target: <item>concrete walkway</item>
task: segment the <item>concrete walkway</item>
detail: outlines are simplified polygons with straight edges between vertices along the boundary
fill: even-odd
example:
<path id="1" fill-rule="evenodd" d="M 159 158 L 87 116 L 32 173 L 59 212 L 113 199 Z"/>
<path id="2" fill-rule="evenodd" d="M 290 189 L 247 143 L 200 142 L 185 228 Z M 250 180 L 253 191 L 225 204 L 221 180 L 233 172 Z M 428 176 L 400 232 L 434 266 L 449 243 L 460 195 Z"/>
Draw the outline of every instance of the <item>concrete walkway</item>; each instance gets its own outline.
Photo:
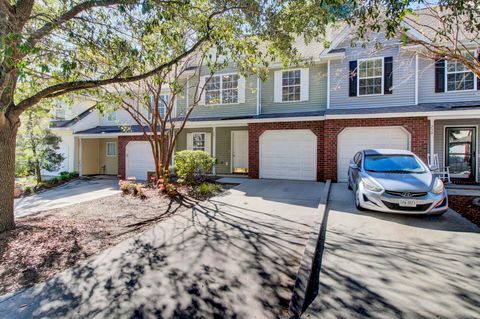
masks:
<path id="1" fill-rule="evenodd" d="M 76 180 L 61 186 L 30 196 L 15 199 L 15 217 L 17 218 L 33 214 L 50 209 L 59 208 L 84 202 L 112 195 L 120 193 L 118 185 L 118 180 L 113 178 L 93 178 L 90 180 Z"/>
<path id="2" fill-rule="evenodd" d="M 232 189 L 227 193 L 170 218 L 147 231 L 108 250 L 88 260 L 82 265 L 67 271 L 44 283 L 14 294 L 0 297 L 0 318 L 9 318 L 211 318 L 277 318 L 286 313 L 293 285 L 305 244 L 323 188 L 323 183 L 250 180 Z"/>
<path id="3" fill-rule="evenodd" d="M 301 318 L 479 318 L 480 310 L 480 229 L 470 222 L 451 210 L 441 217 L 427 216 L 420 217 L 357 211 L 354 206 L 354 197 L 345 184 L 333 184 L 331 190 L 328 221 L 321 270 L 319 276 L 318 295 Z"/>

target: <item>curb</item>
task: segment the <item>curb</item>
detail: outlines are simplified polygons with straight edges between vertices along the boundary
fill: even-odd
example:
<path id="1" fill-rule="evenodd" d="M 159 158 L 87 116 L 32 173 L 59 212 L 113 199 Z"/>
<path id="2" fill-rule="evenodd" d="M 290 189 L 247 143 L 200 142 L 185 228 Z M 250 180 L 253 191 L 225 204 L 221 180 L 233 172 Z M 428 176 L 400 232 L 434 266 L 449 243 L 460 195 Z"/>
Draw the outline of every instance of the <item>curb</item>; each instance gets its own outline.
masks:
<path id="1" fill-rule="evenodd" d="M 318 245 L 326 228 L 327 216 L 326 211 L 331 184 L 331 180 L 327 180 L 320 201 L 314 220 L 305 248 L 295 282 L 291 299 L 289 305 L 288 311 L 291 318 L 299 318 L 303 312 L 310 289 L 310 284 L 314 275 L 318 265 L 317 261 L 318 249 Z"/>

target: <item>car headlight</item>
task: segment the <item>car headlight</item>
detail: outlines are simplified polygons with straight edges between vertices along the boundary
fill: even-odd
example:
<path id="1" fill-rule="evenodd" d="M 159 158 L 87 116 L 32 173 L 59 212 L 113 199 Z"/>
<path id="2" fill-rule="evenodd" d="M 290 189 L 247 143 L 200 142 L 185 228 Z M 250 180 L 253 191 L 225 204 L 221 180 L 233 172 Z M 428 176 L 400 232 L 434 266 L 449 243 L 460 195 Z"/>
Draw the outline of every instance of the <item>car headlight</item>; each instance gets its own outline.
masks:
<path id="1" fill-rule="evenodd" d="M 441 194 L 444 190 L 444 186 L 443 182 L 439 179 L 437 178 L 435 181 L 433 186 L 431 192 L 435 194 Z"/>
<path id="2" fill-rule="evenodd" d="M 362 178 L 362 181 L 363 185 L 367 190 L 375 192 L 381 192 L 383 189 L 383 187 L 373 180 L 368 178 Z"/>

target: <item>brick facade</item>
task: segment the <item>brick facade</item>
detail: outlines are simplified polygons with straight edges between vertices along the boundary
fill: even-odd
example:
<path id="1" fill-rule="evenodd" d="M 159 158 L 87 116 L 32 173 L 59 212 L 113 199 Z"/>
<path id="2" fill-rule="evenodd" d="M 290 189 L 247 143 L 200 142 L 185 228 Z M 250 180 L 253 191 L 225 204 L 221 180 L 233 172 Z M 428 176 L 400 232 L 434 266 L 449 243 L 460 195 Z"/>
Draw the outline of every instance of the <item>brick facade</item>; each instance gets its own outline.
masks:
<path id="1" fill-rule="evenodd" d="M 136 135 L 134 136 L 119 136 L 118 139 L 118 177 L 121 179 L 125 179 L 126 171 L 126 145 L 131 141 L 144 141 L 146 140 L 144 136 L 142 135 Z"/>
<path id="2" fill-rule="evenodd" d="M 280 122 L 258 123 L 248 123 L 249 139 L 249 178 L 259 178 L 259 139 L 263 132 L 270 130 L 283 130 L 306 129 L 310 129 L 317 137 L 317 180 L 324 180 L 323 172 L 322 161 L 318 160 L 323 158 L 323 135 L 324 121 L 301 121 L 297 122 Z"/>
<path id="3" fill-rule="evenodd" d="M 402 126 L 411 134 L 411 150 L 423 160 L 427 161 L 429 134 L 429 122 L 427 117 L 405 117 L 403 118 L 388 118 L 366 119 L 348 119 L 326 120 L 324 127 L 324 137 L 325 151 L 323 155 L 323 164 L 324 178 L 336 181 L 337 177 L 337 137 L 340 132 L 347 127 L 361 127 L 384 126 Z"/>
<path id="4" fill-rule="evenodd" d="M 411 134 L 411 150 L 426 162 L 428 152 L 429 130 L 429 122 L 427 117 L 404 117 L 402 118 L 353 119 L 340 119 L 320 121 L 253 123 L 248 124 L 249 134 L 249 176 L 252 178 L 259 178 L 259 139 L 263 132 L 270 130 L 309 129 L 317 136 L 317 180 L 323 180 L 330 179 L 336 182 L 337 176 L 337 138 L 339 133 L 344 129 L 348 127 L 398 126 L 404 127 Z"/>

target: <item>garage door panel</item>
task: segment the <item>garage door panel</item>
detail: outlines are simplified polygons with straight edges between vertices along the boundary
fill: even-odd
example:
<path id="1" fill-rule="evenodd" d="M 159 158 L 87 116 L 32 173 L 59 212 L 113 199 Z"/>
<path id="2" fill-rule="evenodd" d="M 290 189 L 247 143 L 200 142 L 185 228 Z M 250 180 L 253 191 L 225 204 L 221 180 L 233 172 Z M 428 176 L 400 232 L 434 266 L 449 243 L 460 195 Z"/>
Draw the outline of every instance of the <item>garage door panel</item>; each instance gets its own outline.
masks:
<path id="1" fill-rule="evenodd" d="M 126 177 L 134 177 L 138 180 L 147 180 L 147 171 L 154 171 L 155 169 L 151 148 L 148 142 L 142 141 L 134 141 L 128 143 L 126 147 Z"/>
<path id="2" fill-rule="evenodd" d="M 337 179 L 341 182 L 346 182 L 348 178 L 348 166 L 350 161 L 357 152 L 364 149 L 396 149 L 409 150 L 409 135 L 402 127 L 370 127 L 368 128 L 347 128 L 339 134 L 337 144 Z"/>
<path id="3" fill-rule="evenodd" d="M 316 180 L 316 159 L 317 137 L 309 130 L 277 130 L 273 131 L 266 131 L 260 138 L 260 177 L 263 178 L 304 180 Z"/>

